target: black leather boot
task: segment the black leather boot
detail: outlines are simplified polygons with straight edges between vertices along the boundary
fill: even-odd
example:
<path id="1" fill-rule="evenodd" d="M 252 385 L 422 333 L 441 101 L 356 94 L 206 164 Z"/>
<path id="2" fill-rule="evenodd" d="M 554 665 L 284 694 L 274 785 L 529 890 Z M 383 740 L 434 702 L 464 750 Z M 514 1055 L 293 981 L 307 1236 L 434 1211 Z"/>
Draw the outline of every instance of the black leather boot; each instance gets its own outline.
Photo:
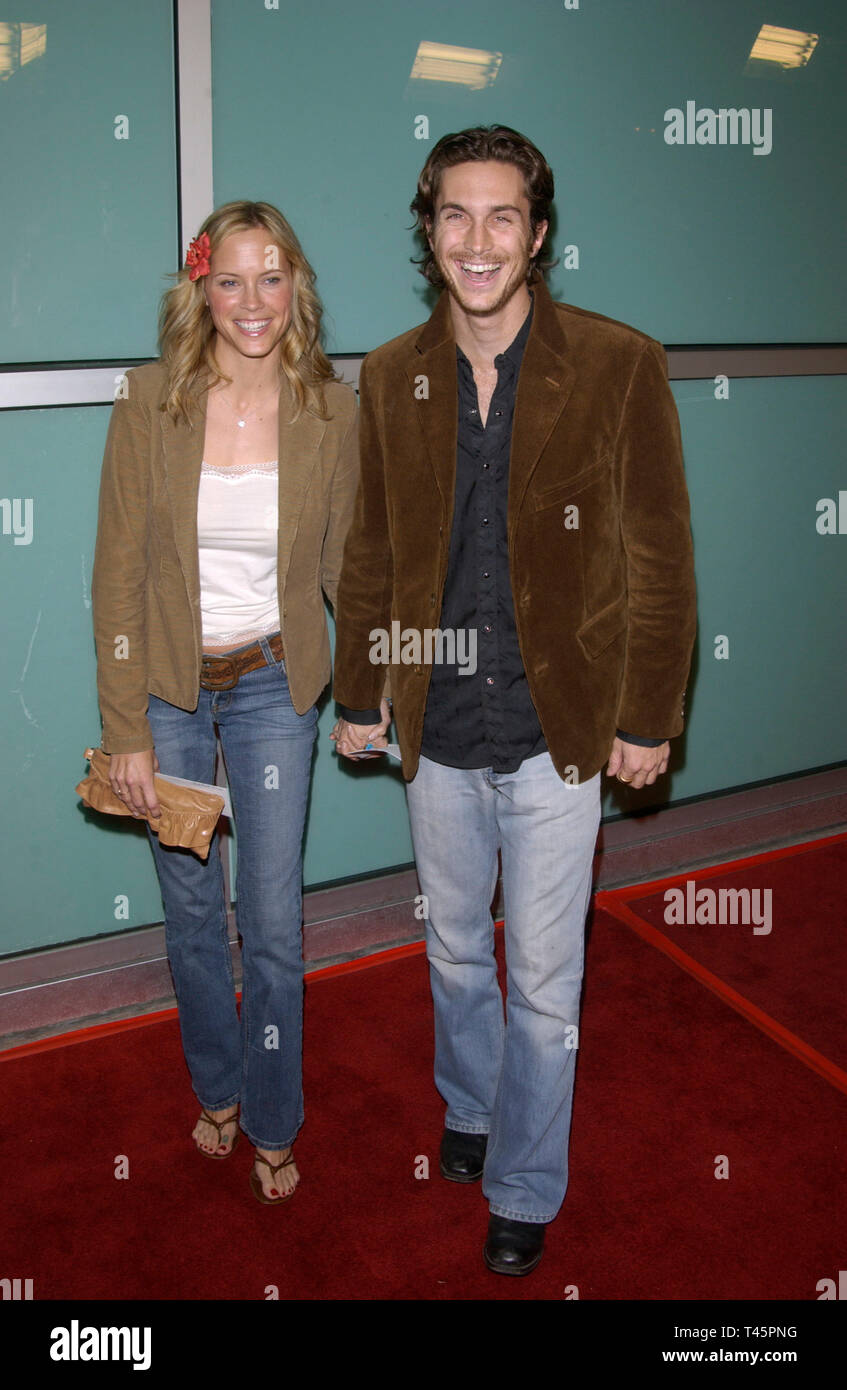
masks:
<path id="1" fill-rule="evenodd" d="M 477 1134 L 458 1132 L 445 1128 L 441 1142 L 440 1155 L 440 1173 L 448 1180 L 461 1183 L 473 1183 L 482 1177 L 488 1134 Z"/>
<path id="2" fill-rule="evenodd" d="M 486 1266 L 495 1272 L 511 1275 L 525 1275 L 535 1269 L 541 1260 L 546 1230 L 545 1223 L 532 1223 L 514 1220 L 491 1214 L 487 1238 L 483 1253 Z"/>

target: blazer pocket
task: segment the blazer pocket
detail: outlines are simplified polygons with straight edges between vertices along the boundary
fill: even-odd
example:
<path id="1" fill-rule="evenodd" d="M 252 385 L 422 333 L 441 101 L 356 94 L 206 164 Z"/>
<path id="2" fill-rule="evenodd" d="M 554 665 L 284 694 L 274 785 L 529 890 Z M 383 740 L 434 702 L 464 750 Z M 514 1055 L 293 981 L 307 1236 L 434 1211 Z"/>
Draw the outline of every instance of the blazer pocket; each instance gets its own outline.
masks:
<path id="1" fill-rule="evenodd" d="M 599 656 L 626 629 L 628 602 L 625 593 L 585 622 L 577 631 L 576 636 L 586 655 L 592 660 Z"/>
<path id="2" fill-rule="evenodd" d="M 611 455 L 605 457 L 555 486 L 535 495 L 535 509 L 540 510 L 559 503 L 571 497 L 604 476 L 608 472 Z"/>

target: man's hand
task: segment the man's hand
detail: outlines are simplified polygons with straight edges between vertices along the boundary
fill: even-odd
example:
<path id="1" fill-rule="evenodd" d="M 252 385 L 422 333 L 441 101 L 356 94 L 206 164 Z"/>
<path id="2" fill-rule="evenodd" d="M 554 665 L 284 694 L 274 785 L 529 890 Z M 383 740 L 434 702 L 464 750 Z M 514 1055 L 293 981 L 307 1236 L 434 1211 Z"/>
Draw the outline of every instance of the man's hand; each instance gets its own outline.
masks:
<path id="1" fill-rule="evenodd" d="M 109 776 L 112 789 L 135 816 L 145 816 L 149 814 L 154 818 L 159 818 L 161 811 L 152 775 L 159 770 L 159 763 L 153 749 L 135 753 L 114 754 L 110 756 Z"/>
<path id="2" fill-rule="evenodd" d="M 383 698 L 380 703 L 381 722 L 373 726 L 361 725 L 339 718 L 330 735 L 335 742 L 338 753 L 358 761 L 358 755 L 364 751 L 369 743 L 375 748 L 386 747 L 388 741 L 386 735 L 391 722 L 391 713 L 387 700 Z"/>
<path id="3" fill-rule="evenodd" d="M 606 771 L 608 776 L 617 776 L 618 780 L 637 789 L 653 784 L 658 776 L 666 772 L 670 753 L 670 745 L 668 741 L 657 747 L 645 747 L 626 742 L 615 736 L 609 762 Z"/>

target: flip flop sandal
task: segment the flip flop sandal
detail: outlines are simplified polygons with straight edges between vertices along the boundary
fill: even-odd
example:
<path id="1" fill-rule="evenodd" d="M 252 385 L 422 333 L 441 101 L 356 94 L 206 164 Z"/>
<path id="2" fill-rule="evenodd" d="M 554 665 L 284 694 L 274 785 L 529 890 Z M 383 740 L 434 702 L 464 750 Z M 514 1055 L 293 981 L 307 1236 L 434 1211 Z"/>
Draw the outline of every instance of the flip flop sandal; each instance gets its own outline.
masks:
<path id="1" fill-rule="evenodd" d="M 276 1198 L 270 1198 L 265 1196 L 260 1179 L 256 1173 L 254 1167 L 250 1173 L 250 1186 L 256 1199 L 263 1204 L 275 1206 L 285 1204 L 294 1194 L 296 1188 L 286 1194 Z M 255 1157 L 255 1164 L 262 1164 L 268 1168 L 274 1179 L 279 1171 L 295 1162 L 293 1153 L 279 1164 L 273 1165 L 257 1153 Z"/>
<path id="2" fill-rule="evenodd" d="M 222 1133 L 222 1128 L 235 1121 L 237 1126 L 237 1113 L 229 1118 L 218 1121 L 214 1120 L 205 1107 L 201 1113 L 201 1119 L 218 1130 L 218 1139 L 216 1148 L 223 1142 Z M 224 1153 L 208 1152 L 195 1143 L 199 1153 L 208 1158 L 222 1160 L 228 1158 L 237 1146 L 241 1136 L 240 1131 L 236 1126 L 236 1131 L 229 1149 Z"/>

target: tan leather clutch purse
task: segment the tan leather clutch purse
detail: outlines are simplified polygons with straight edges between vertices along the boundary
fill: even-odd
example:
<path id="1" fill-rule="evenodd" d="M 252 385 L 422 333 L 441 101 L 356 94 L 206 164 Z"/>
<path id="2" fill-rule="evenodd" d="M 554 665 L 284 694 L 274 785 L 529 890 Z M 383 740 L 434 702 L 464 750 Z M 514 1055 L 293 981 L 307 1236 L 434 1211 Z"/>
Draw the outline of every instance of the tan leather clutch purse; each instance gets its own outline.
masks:
<path id="1" fill-rule="evenodd" d="M 153 775 L 162 813 L 159 818 L 145 817 L 163 845 L 191 850 L 203 859 L 207 858 L 213 833 L 224 804 L 222 797 L 169 783 L 163 777 Z M 84 753 L 90 764 L 89 774 L 75 788 L 85 805 L 101 812 L 124 816 L 133 816 L 131 812 L 113 791 L 109 779 L 109 756 L 101 750 L 88 748 Z"/>

